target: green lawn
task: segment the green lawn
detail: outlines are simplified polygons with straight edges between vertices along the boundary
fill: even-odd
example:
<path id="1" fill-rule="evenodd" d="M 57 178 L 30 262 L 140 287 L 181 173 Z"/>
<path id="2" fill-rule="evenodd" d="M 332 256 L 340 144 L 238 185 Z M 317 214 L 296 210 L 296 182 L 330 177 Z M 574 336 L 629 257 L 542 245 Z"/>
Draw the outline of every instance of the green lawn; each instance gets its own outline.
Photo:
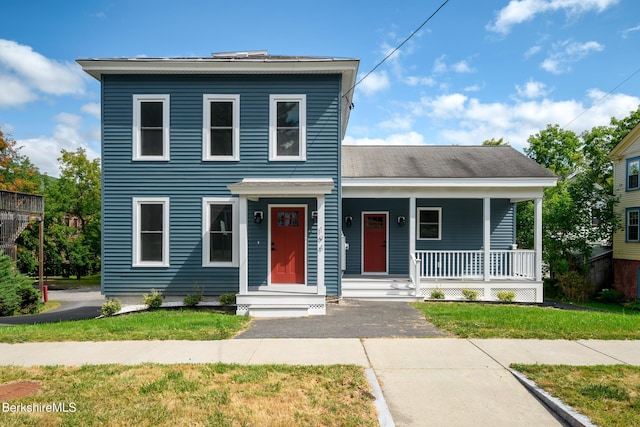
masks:
<path id="1" fill-rule="evenodd" d="M 640 367 L 635 367 L 622 365 L 604 366 L 575 366 L 523 365 L 513 364 L 512 368 L 521 372 L 550 394 L 587 416 L 596 424 L 602 426 L 640 426 Z"/>
<path id="2" fill-rule="evenodd" d="M 272 425 L 277 426 L 378 426 L 374 399 L 362 367 L 350 365 L 318 366 L 244 366 L 220 364 L 160 365 L 152 363 L 132 366 L 110 365 L 71 367 L 50 366 L 26 368 L 9 366 L 0 368 L 0 384 L 15 381 L 28 381 L 36 383 L 41 387 L 36 393 L 7 403 L 13 405 L 64 405 L 69 412 L 31 412 L 0 413 L 0 424 L 7 427 L 12 426 L 248 426 Z"/>
<path id="3" fill-rule="evenodd" d="M 83 277 L 79 280 L 74 277 L 67 278 L 57 277 L 45 277 L 45 285 L 49 286 L 49 290 L 57 290 L 75 288 L 87 286 L 99 286 L 101 282 L 101 277 L 100 273 L 97 274 Z"/>
<path id="4" fill-rule="evenodd" d="M 414 306 L 423 312 L 427 320 L 443 330 L 462 338 L 514 338 L 537 339 L 602 339 L 606 340 L 621 339 L 640 339 L 640 315 L 636 314 L 593 311 L 564 310 L 534 306 L 497 304 L 435 302 L 414 303 Z"/>
<path id="5" fill-rule="evenodd" d="M 170 310 L 161 309 L 104 318 L 32 325 L 23 325 L 7 326 L 0 328 L 0 342 L 8 343 L 29 342 L 83 341 L 152 340 L 218 340 L 230 338 L 246 328 L 250 320 L 244 316 L 237 316 L 205 309 L 192 309 Z"/>

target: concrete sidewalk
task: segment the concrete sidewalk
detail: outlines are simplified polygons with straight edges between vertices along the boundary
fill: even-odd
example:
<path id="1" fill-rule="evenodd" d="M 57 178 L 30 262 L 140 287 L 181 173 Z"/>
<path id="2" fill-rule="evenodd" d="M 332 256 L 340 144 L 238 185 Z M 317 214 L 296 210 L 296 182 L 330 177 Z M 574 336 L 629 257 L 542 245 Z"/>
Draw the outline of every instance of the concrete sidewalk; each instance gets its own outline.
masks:
<path id="1" fill-rule="evenodd" d="M 147 362 L 168 364 L 173 363 L 307 364 L 354 364 L 373 369 L 396 426 L 498 426 L 531 425 L 541 426 L 564 425 L 544 405 L 529 393 L 507 369 L 510 363 L 568 364 L 573 365 L 622 364 L 640 365 L 640 341 L 594 341 L 478 339 L 437 338 L 427 339 L 401 338 L 396 339 L 261 339 L 214 341 L 143 341 L 0 344 L 0 365 L 70 365 L 118 363 L 135 364 Z"/>

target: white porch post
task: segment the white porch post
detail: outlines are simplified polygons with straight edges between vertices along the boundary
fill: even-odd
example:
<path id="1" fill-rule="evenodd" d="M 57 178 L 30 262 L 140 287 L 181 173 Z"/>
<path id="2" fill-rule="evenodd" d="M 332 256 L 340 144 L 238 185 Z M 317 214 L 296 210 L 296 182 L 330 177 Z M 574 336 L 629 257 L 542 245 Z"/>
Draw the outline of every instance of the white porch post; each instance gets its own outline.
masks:
<path id="1" fill-rule="evenodd" d="M 490 235 L 491 231 L 491 213 L 490 198 L 486 197 L 483 200 L 483 249 L 484 253 L 483 255 L 484 267 L 483 271 L 484 281 L 490 281 L 490 255 L 491 239 Z"/>
<path id="2" fill-rule="evenodd" d="M 535 281 L 542 281 L 542 198 L 536 198 L 534 201 L 534 238 L 535 260 Z"/>
<path id="3" fill-rule="evenodd" d="M 325 199 L 324 195 L 317 196 L 317 289 L 318 295 L 326 295 L 325 278 Z"/>
<path id="4" fill-rule="evenodd" d="M 244 295 L 248 293 L 248 229 L 247 225 L 248 211 L 248 207 L 247 196 L 241 195 L 239 199 L 239 239 L 238 237 L 239 245 L 239 294 Z"/>
<path id="5" fill-rule="evenodd" d="M 415 256 L 416 248 L 416 234 L 417 230 L 416 221 L 416 197 L 410 197 L 409 200 L 409 251 L 411 256 Z"/>

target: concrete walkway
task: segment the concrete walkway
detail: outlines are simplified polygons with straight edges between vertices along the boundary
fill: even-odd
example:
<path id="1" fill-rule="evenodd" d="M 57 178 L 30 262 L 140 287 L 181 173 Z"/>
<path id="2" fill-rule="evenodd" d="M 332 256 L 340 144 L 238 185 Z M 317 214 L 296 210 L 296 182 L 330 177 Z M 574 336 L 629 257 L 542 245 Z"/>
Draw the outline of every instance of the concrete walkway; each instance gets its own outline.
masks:
<path id="1" fill-rule="evenodd" d="M 564 424 L 520 384 L 507 368 L 510 363 L 534 363 L 579 365 L 616 364 L 640 365 L 640 341 L 596 341 L 473 339 L 439 338 L 424 339 L 406 338 L 389 338 L 345 339 L 239 339 L 220 341 L 143 341 L 0 344 L 0 365 L 70 365 L 95 364 L 182 363 L 299 364 L 354 364 L 372 369 L 379 382 L 394 423 L 398 426 L 508 426 L 518 425 L 555 426 Z"/>

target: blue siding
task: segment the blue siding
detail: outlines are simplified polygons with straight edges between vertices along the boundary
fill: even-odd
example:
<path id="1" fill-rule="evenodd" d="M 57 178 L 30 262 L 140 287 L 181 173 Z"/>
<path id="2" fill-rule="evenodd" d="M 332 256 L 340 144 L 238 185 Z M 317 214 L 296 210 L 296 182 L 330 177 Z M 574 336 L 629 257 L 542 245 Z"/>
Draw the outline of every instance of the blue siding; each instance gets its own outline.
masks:
<path id="1" fill-rule="evenodd" d="M 119 75 L 105 75 L 102 82 L 102 124 L 103 130 L 102 153 L 103 177 L 103 292 L 107 295 L 141 294 L 153 288 L 177 295 L 189 294 L 197 283 L 209 296 L 238 291 L 238 268 L 203 268 L 201 256 L 202 197 L 230 197 L 227 185 L 249 177 L 331 177 L 339 187 L 340 131 L 340 79 L 338 75 L 145 76 Z M 132 197 L 157 196 L 170 197 L 170 266 L 166 268 L 132 268 Z M 269 94 L 307 94 L 307 162 L 268 162 Z M 202 162 L 202 95 L 206 94 L 240 94 L 240 162 Z M 170 94 L 170 161 L 161 162 L 132 161 L 132 98 L 134 94 Z M 337 294 L 339 275 L 338 252 L 339 201 L 337 188 L 325 198 L 326 214 L 326 256 L 325 279 L 328 294 Z M 259 274 L 250 269 L 251 279 L 257 283 Z M 260 253 L 249 240 L 249 253 Z M 309 244 L 310 254 L 316 246 Z M 253 212 L 250 207 L 250 225 Z"/>
<path id="2" fill-rule="evenodd" d="M 344 274 L 361 274 L 362 235 L 361 212 L 366 211 L 389 211 L 389 274 L 408 274 L 409 232 L 409 199 L 344 199 L 342 205 L 342 217 L 353 216 L 353 223 L 350 228 L 343 224 L 343 232 L 349 245 L 347 253 L 347 268 Z M 416 250 L 481 250 L 483 245 L 483 199 L 417 199 L 415 207 L 438 207 L 442 209 L 442 233 L 441 240 L 416 240 Z M 515 240 L 515 205 L 506 199 L 491 200 L 491 249 L 508 249 Z M 397 225 L 397 216 L 406 216 L 407 223 L 403 228 Z"/>

